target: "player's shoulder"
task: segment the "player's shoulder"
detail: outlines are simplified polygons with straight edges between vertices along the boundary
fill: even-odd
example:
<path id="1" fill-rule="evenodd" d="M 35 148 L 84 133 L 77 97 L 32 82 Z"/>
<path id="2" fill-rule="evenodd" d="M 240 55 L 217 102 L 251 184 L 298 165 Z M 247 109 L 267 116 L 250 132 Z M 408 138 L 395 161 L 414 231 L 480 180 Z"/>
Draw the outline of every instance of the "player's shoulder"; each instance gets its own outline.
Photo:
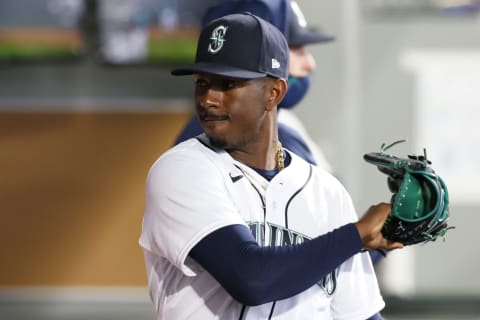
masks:
<path id="1" fill-rule="evenodd" d="M 149 171 L 149 176 L 154 172 L 163 173 L 174 175 L 178 172 L 182 172 L 188 174 L 201 171 L 205 172 L 213 170 L 218 166 L 218 162 L 220 161 L 222 152 L 209 146 L 203 135 L 202 135 L 189 139 L 174 146 L 160 155 L 152 165 Z"/>
<path id="2" fill-rule="evenodd" d="M 320 166 L 314 165 L 310 163 L 303 158 L 291 151 L 287 149 L 291 158 L 291 162 L 292 166 L 291 167 L 295 170 L 311 170 L 313 175 L 324 177 L 328 179 L 335 178 L 331 173 L 324 168 Z"/>
<path id="3" fill-rule="evenodd" d="M 327 188 L 333 190 L 337 189 L 343 192 L 345 188 L 339 178 L 329 171 L 324 168 L 320 166 L 311 164 L 299 156 L 290 151 L 290 153 L 292 158 L 291 162 L 291 166 L 294 171 L 302 171 L 309 170 L 310 179 L 312 182 L 323 188 Z"/>

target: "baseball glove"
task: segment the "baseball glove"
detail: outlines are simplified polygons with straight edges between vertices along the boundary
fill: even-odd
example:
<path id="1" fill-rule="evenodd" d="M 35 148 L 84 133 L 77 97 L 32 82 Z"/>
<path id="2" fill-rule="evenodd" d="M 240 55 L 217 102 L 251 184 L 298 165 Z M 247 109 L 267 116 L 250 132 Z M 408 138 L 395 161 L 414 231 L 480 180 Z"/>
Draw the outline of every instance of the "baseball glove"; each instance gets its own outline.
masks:
<path id="1" fill-rule="evenodd" d="M 405 140 L 399 140 L 387 146 L 382 144 L 380 152 L 365 153 L 364 158 L 367 162 L 377 166 L 380 171 L 387 175 L 387 184 L 389 189 L 393 194 L 391 199 L 392 209 L 382 229 L 382 233 L 386 239 L 406 245 L 411 245 L 423 242 L 435 241 L 439 237 L 445 237 L 446 232 L 453 227 L 448 227 L 449 209 L 448 191 L 444 182 L 434 171 L 431 167 L 431 163 L 427 158 L 425 148 L 423 156 L 409 155 L 405 158 L 397 157 L 386 153 L 385 151 L 398 143 L 405 142 Z"/>

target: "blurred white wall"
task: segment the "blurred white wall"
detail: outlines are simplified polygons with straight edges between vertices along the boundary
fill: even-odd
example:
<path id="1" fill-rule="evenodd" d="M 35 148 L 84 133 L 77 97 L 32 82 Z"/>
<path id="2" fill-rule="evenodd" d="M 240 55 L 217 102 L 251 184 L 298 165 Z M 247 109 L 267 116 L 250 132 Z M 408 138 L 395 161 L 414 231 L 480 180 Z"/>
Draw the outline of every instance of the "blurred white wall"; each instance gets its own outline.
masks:
<path id="1" fill-rule="evenodd" d="M 425 92 L 420 78 L 418 60 L 414 68 L 404 61 L 410 52 L 440 54 L 446 51 L 456 56 L 467 51 L 472 67 L 464 66 L 469 61 L 452 61 L 463 66 L 468 78 L 480 60 L 480 17 L 479 13 L 436 12 L 432 9 L 410 10 L 403 5 L 415 5 L 421 2 L 401 1 L 301 1 L 300 3 L 310 25 L 318 25 L 337 36 L 335 43 L 311 46 L 318 64 L 312 89 L 302 105 L 295 110 L 335 167 L 337 175 L 349 188 L 360 215 L 372 203 L 389 200 L 390 196 L 386 186 L 386 178 L 372 166 L 364 162 L 362 157 L 364 153 L 378 150 L 380 144 L 406 138 L 408 142 L 395 147 L 391 152 L 400 155 L 422 152 L 424 146 L 433 155 L 439 155 L 438 149 L 447 150 L 445 143 L 450 134 L 455 137 L 450 158 L 438 156 L 430 159 L 441 168 L 449 168 L 448 176 L 457 178 L 450 193 L 451 224 L 457 228 L 448 232 L 446 240 L 417 246 L 393 254 L 379 264 L 378 271 L 385 293 L 395 295 L 415 294 L 424 295 L 446 295 L 467 294 L 478 295 L 480 291 L 480 278 L 477 274 L 480 266 L 480 252 L 475 247 L 475 228 L 480 219 L 476 214 L 479 210 L 480 202 L 454 201 L 461 198 L 460 168 L 452 168 L 452 163 L 473 163 L 457 150 L 479 150 L 480 141 L 472 136 L 473 126 L 478 118 L 478 112 L 458 117 L 455 123 L 451 119 L 455 112 L 442 118 L 434 106 L 425 104 Z M 443 111 L 450 109 L 460 112 L 470 112 L 480 106 L 480 101 L 470 101 L 479 96 L 471 95 L 469 101 L 463 99 L 455 102 L 447 85 L 444 90 L 438 90 L 435 101 L 442 101 Z M 479 83 L 465 81 L 447 58 L 443 68 L 453 84 L 471 85 L 464 92 L 473 92 Z M 469 191 L 469 199 L 480 199 L 480 186 L 473 171 L 471 176 L 463 175 Z M 365 6 L 380 3 L 396 5 L 398 10 L 379 10 Z M 423 108 L 436 111 L 436 117 L 420 117 Z M 428 135 L 421 131 L 422 126 L 430 128 Z M 429 1 L 431 5 L 449 2 Z M 457 123 L 470 119 L 463 127 Z M 472 151 L 467 156 L 479 154 Z"/>

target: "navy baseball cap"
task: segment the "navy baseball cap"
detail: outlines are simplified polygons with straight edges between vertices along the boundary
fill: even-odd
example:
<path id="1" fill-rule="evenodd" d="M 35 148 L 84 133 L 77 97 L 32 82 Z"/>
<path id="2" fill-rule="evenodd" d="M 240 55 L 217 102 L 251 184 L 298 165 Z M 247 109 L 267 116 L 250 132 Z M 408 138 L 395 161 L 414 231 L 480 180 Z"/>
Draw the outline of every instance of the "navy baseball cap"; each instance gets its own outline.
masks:
<path id="1" fill-rule="evenodd" d="M 197 73 L 204 73 L 244 79 L 251 79 L 269 76 L 276 78 L 288 79 L 289 63 L 289 49 L 286 39 L 278 29 L 266 21 L 250 13 L 246 12 L 227 15 L 212 21 L 203 28 L 200 34 L 198 42 L 195 63 L 172 70 L 171 75 L 189 75 Z"/>
<path id="2" fill-rule="evenodd" d="M 288 42 L 290 46 L 300 46 L 304 45 L 317 43 L 328 42 L 334 40 L 333 36 L 325 34 L 317 30 L 308 27 L 306 20 L 299 6 L 295 1 L 291 1 L 291 5 L 290 8 L 292 13 L 290 17 L 290 21 L 288 38 Z"/>
<path id="3" fill-rule="evenodd" d="M 219 18 L 225 15 L 236 13 L 249 12 L 271 23 L 281 31 L 287 39 L 289 46 L 298 46 L 333 41 L 334 37 L 307 26 L 306 20 L 299 6 L 295 1 L 287 0 L 227 0 L 208 8 L 202 19 L 202 24 L 204 25 L 215 19 Z"/>

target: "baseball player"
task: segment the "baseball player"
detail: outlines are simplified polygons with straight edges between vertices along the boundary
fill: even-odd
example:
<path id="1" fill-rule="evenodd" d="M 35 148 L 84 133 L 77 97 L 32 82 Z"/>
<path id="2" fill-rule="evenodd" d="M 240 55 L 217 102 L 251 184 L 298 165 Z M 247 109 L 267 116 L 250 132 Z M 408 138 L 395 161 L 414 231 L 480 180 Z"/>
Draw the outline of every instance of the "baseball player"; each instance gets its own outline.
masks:
<path id="1" fill-rule="evenodd" d="M 269 22 L 279 29 L 286 38 L 289 44 L 289 54 L 290 58 L 287 94 L 279 104 L 278 109 L 278 129 L 279 139 L 283 146 L 309 162 L 318 166 L 330 172 L 334 172 L 332 167 L 317 144 L 312 139 L 301 122 L 291 110 L 303 99 L 310 87 L 310 74 L 316 67 L 315 59 L 307 49 L 307 45 L 318 43 L 327 43 L 335 40 L 333 36 L 308 28 L 305 17 L 296 1 L 286 0 L 227 0 L 208 8 L 203 18 L 203 24 L 227 14 L 249 12 L 254 14 Z M 204 132 L 198 119 L 194 114 L 177 137 L 175 145 Z M 387 252 L 380 250 L 371 250 L 370 253 L 373 263 L 376 264 L 386 256 Z"/>
<path id="2" fill-rule="evenodd" d="M 309 162 L 320 166 L 328 171 L 332 171 L 331 166 L 321 150 L 315 143 L 297 117 L 290 110 L 296 106 L 303 99 L 310 87 L 310 74 L 316 67 L 315 59 L 307 49 L 306 45 L 317 43 L 326 43 L 332 41 L 334 37 L 307 27 L 305 18 L 299 6 L 295 1 L 287 0 L 231 0 L 221 2 L 207 10 L 203 18 L 203 24 L 227 14 L 246 12 L 250 12 L 262 18 L 277 27 L 288 40 L 290 51 L 290 64 L 288 81 L 289 87 L 286 95 L 279 105 L 280 112 L 278 114 L 279 128 L 278 128 L 280 140 L 284 146 Z M 182 142 L 203 132 L 197 117 L 193 115 L 176 139 L 175 144 Z"/>
<path id="3" fill-rule="evenodd" d="M 141 235 L 139 242 L 144 251 L 150 296 L 160 319 L 380 319 L 379 312 L 384 306 L 372 265 L 366 250 L 379 248 L 390 249 L 402 248 L 402 244 L 388 241 L 381 235 L 381 228 L 391 208 L 389 204 L 383 203 L 373 206 L 358 220 L 349 195 L 339 181 L 324 170 L 307 162 L 282 146 L 278 141 L 277 108 L 287 91 L 289 53 L 286 40 L 279 30 L 264 20 L 249 13 L 228 15 L 213 21 L 202 29 L 198 42 L 195 63 L 171 71 L 175 75 L 194 75 L 196 111 L 204 133 L 177 145 L 166 152 L 152 165 L 147 178 L 146 203 Z"/>

